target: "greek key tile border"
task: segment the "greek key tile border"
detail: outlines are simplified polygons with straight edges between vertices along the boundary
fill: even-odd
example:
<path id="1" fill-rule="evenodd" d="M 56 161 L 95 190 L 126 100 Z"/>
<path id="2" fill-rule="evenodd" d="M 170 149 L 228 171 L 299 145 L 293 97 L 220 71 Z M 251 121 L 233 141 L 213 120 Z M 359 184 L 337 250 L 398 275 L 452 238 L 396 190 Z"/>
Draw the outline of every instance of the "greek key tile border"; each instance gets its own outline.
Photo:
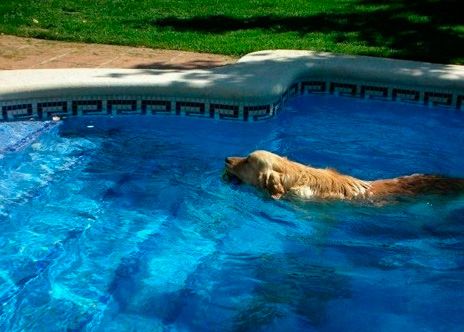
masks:
<path id="1" fill-rule="evenodd" d="M 260 121 L 273 117 L 282 106 L 282 100 L 272 104 L 245 105 L 214 101 L 210 102 L 196 99 L 156 98 L 149 98 L 137 96 L 127 96 L 114 98 L 90 97 L 82 97 L 72 100 L 59 99 L 47 100 L 37 100 L 10 102 L 0 102 L 0 121 L 52 120 L 54 117 L 65 118 L 77 116 L 95 116 L 100 115 L 119 116 L 140 114 L 148 116 L 153 115 L 169 115 L 242 121 Z"/>
<path id="2" fill-rule="evenodd" d="M 295 96 L 307 94 L 329 94 L 359 98 L 396 101 L 434 106 L 445 107 L 451 109 L 464 110 L 464 91 L 459 93 L 447 91 L 433 91 L 404 87 L 384 86 L 380 84 L 316 80 L 305 80 L 293 84 L 285 91 L 279 99 L 269 104 L 247 104 L 213 100 L 203 100 L 192 98 L 176 98 L 145 96 L 119 96 L 59 98 L 0 102 L 0 121 L 49 120 L 55 117 L 63 118 L 67 117 L 93 115 L 101 115 L 120 116 L 137 114 L 146 115 L 170 115 L 238 121 L 261 121 L 271 118 L 280 111 L 287 100 Z"/>
<path id="3" fill-rule="evenodd" d="M 329 94 L 359 98 L 395 101 L 410 103 L 421 104 L 429 106 L 436 106 L 460 110 L 464 110 L 464 91 L 460 92 L 425 90 L 416 88 L 404 87 L 394 87 L 380 84 L 330 81 L 316 80 L 310 80 L 299 82 L 299 87 L 301 94 L 327 93 Z"/>

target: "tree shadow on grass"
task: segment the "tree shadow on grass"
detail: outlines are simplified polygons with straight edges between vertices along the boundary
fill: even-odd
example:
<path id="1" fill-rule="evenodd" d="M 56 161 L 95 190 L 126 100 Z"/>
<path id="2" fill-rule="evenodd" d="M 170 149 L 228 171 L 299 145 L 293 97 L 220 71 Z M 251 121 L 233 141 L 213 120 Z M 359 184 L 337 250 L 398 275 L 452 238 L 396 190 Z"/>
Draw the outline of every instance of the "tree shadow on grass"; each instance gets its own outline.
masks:
<path id="1" fill-rule="evenodd" d="M 199 16 L 188 18 L 169 17 L 148 21 L 144 23 L 158 28 L 186 32 L 192 32 L 214 34 L 223 34 L 235 31 L 253 30 L 257 29 L 272 33 L 296 32 L 303 37 L 311 33 L 322 33 L 331 34 L 330 38 L 335 42 L 386 48 L 391 50 L 391 56 L 407 59 L 412 59 L 446 63 L 464 63 L 464 32 L 461 5 L 458 0 L 409 0 L 359 0 L 359 5 L 354 12 L 325 13 L 307 16 L 282 16 L 268 15 L 248 17 L 236 17 L 220 15 L 206 16 Z"/>

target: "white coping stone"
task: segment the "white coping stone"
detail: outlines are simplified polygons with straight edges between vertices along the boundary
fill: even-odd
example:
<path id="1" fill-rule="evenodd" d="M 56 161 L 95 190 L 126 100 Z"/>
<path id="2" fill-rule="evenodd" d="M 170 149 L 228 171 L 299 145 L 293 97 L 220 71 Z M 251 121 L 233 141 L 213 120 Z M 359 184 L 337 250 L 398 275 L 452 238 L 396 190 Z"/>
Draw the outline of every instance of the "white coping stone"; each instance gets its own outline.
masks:
<path id="1" fill-rule="evenodd" d="M 271 50 L 251 53 L 243 57 L 236 64 L 205 70 L 163 70 L 141 69 L 46 69 L 8 70 L 0 71 L 0 101 L 78 96 L 129 95 L 152 95 L 183 98 L 192 98 L 212 100 L 229 100 L 234 102 L 269 103 L 275 102 L 293 83 L 306 79 L 316 79 L 363 82 L 397 86 L 411 86 L 420 89 L 425 88 L 462 93 L 464 89 L 464 66 L 435 64 L 419 62 L 360 56 L 339 55 L 306 51 L 282 50 Z"/>

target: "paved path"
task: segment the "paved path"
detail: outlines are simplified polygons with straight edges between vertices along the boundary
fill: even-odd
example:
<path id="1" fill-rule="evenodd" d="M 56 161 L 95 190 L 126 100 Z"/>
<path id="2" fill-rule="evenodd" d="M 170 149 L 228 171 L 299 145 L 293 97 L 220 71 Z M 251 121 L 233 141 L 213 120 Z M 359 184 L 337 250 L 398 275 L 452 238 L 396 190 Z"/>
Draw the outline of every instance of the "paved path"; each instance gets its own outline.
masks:
<path id="1" fill-rule="evenodd" d="M 157 50 L 140 47 L 117 46 L 96 44 L 88 44 L 68 42 L 61 42 L 19 37 L 7 35 L 0 35 L 0 69 L 60 68 L 123 68 L 164 69 L 181 69 L 208 68 L 233 63 L 237 60 L 232 57 L 204 53 L 164 50 Z"/>

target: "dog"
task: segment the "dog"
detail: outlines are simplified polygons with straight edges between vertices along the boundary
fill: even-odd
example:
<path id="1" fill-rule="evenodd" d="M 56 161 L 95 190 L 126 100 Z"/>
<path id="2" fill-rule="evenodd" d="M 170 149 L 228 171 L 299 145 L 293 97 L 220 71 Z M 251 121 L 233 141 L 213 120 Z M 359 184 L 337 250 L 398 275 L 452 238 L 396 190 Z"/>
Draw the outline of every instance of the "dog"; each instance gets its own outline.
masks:
<path id="1" fill-rule="evenodd" d="M 464 179 L 450 178 L 437 175 L 415 174 L 389 179 L 383 179 L 371 181 L 362 180 L 351 176 L 342 174 L 331 168 L 323 169 L 315 168 L 301 164 L 267 151 L 259 150 L 253 152 L 246 157 L 226 157 L 225 162 L 225 174 L 237 178 L 243 182 L 262 189 L 269 193 L 272 198 L 277 200 L 283 198 L 296 198 L 304 200 L 384 200 L 390 197 L 407 196 L 414 196 L 424 194 L 451 194 L 464 193 Z"/>

